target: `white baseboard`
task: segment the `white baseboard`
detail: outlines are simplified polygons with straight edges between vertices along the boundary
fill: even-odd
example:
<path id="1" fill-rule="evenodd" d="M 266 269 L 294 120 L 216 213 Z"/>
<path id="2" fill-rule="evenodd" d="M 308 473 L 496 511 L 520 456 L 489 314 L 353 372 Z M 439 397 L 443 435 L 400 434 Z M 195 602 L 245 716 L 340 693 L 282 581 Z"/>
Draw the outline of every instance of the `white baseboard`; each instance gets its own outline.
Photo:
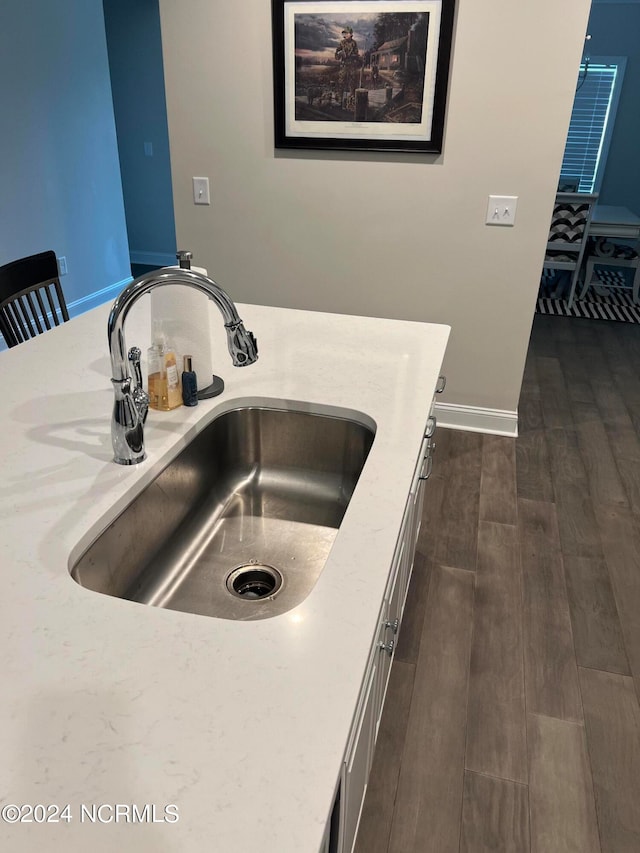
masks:
<path id="1" fill-rule="evenodd" d="M 118 282 L 100 290 L 75 300 L 67 305 L 69 316 L 74 317 L 84 313 L 100 305 L 115 299 L 127 284 L 134 280 L 130 276 Z"/>
<path id="2" fill-rule="evenodd" d="M 130 262 L 133 264 L 139 264 L 151 266 L 159 266 L 159 267 L 176 265 L 176 254 L 155 252 L 135 251 L 130 250 Z"/>
<path id="3" fill-rule="evenodd" d="M 453 429 L 514 437 L 518 436 L 518 415 L 517 411 L 500 410 L 436 402 L 435 411 L 438 426 Z"/>

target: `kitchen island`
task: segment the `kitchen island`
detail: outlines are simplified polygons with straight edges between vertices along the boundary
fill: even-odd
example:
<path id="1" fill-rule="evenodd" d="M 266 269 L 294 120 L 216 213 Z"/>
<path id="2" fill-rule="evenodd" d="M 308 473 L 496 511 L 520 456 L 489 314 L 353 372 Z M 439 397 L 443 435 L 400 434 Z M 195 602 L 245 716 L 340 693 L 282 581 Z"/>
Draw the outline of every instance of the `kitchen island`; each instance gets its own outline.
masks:
<path id="1" fill-rule="evenodd" d="M 0 602 L 4 688 L 0 711 L 0 847 L 10 851 L 177 853 L 317 853 L 323 843 L 356 710 L 449 332 L 445 326 L 238 304 L 239 314 L 258 339 L 260 354 L 255 366 L 232 368 L 219 314 L 214 313 L 214 363 L 226 386 L 222 396 L 168 413 L 150 411 L 145 430 L 147 461 L 129 468 L 113 464 L 110 431 L 112 399 L 105 305 L 0 356 L 4 404 L 0 536 L 3 590 Z M 152 607 L 82 589 L 70 576 L 70 566 L 105 527 L 215 416 L 242 404 L 350 415 L 376 429 L 373 444 L 323 571 L 309 596 L 293 610 L 269 619 L 241 622 Z M 147 348 L 150 339 L 148 297 L 133 307 L 126 324 L 127 344 Z"/>

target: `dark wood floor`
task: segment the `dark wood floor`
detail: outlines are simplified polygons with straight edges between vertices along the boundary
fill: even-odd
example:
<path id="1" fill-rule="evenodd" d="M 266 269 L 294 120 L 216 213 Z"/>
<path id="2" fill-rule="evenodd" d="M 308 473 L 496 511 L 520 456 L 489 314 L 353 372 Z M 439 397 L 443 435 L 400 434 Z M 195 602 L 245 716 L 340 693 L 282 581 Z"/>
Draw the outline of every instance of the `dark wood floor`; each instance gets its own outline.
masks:
<path id="1" fill-rule="evenodd" d="M 640 853 L 640 403 L 640 325 L 536 315 L 520 402 L 520 435 L 518 440 L 438 429 L 436 464 L 429 485 L 416 565 L 357 842 L 357 853 L 434 853 L 494 851 L 509 853 Z"/>

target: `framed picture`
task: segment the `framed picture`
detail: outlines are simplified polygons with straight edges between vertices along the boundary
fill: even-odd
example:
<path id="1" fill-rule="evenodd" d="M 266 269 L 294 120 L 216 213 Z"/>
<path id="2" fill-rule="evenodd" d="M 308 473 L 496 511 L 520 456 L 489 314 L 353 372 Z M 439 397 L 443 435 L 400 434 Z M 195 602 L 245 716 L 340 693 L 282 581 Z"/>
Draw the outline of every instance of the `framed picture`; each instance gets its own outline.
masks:
<path id="1" fill-rule="evenodd" d="M 441 152 L 442 144 L 453 25 L 454 0 L 272 0 L 275 126 L 275 145 L 279 148 L 385 151 Z"/>

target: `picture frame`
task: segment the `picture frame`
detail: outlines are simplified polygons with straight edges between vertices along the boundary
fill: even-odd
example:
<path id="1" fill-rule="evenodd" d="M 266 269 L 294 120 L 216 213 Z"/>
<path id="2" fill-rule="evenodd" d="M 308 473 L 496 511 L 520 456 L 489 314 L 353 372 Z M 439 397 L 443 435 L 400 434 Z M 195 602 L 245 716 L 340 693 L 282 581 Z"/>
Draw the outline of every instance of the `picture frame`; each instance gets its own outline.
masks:
<path id="1" fill-rule="evenodd" d="M 298 149 L 438 153 L 442 151 L 453 27 L 455 0 L 272 0 L 275 148 Z"/>

